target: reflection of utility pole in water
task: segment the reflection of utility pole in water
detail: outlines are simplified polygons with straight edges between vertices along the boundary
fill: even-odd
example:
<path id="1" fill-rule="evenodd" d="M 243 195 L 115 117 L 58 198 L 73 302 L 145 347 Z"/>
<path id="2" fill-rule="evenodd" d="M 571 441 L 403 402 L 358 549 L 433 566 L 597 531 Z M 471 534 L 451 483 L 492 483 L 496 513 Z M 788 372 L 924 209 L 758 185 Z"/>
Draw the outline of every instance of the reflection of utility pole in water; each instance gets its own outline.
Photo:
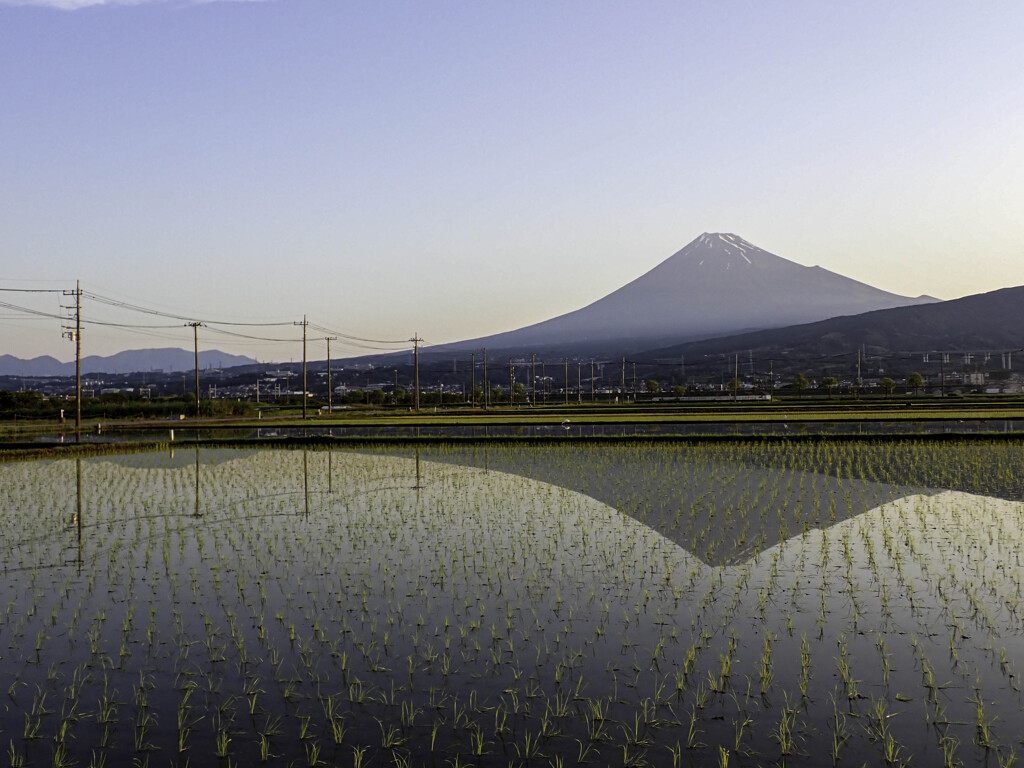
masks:
<path id="1" fill-rule="evenodd" d="M 419 491 L 423 488 L 421 482 L 420 450 L 418 446 L 415 451 L 415 468 L 416 480 L 413 489 L 417 491 L 417 496 L 419 495 Z"/>
<path id="2" fill-rule="evenodd" d="M 194 516 L 199 518 L 200 514 L 200 452 L 198 443 L 195 448 L 195 499 Z"/>
<path id="3" fill-rule="evenodd" d="M 328 492 L 333 494 L 333 469 L 332 464 L 333 452 L 333 448 L 329 446 L 328 453 Z"/>
<path id="4" fill-rule="evenodd" d="M 82 529 L 83 525 L 82 518 L 82 464 L 80 458 L 76 460 L 76 513 L 75 517 L 77 530 L 77 562 L 79 573 L 81 573 L 83 563 L 82 550 Z"/>
<path id="5" fill-rule="evenodd" d="M 309 488 L 308 465 L 308 452 L 306 447 L 303 447 L 303 459 L 304 481 L 304 501 L 305 515 L 308 519 L 309 513 Z"/>

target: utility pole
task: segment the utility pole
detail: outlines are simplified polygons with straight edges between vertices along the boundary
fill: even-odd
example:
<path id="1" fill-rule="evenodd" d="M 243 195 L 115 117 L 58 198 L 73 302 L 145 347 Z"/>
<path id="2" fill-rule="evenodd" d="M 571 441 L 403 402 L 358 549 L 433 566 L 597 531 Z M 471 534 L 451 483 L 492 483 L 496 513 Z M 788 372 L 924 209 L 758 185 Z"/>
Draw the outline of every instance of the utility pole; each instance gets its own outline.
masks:
<path id="1" fill-rule="evenodd" d="M 337 340 L 338 336 L 329 336 L 325 338 L 327 346 L 327 377 L 328 399 L 328 415 L 333 415 L 333 393 L 331 377 L 331 363 L 330 344 L 332 340 Z"/>
<path id="2" fill-rule="evenodd" d="M 596 404 L 595 387 L 595 364 L 593 358 L 590 363 L 591 389 L 591 402 Z"/>
<path id="3" fill-rule="evenodd" d="M 582 362 L 578 360 L 577 367 L 577 400 L 578 404 L 582 404 L 582 380 L 581 378 Z"/>
<path id="4" fill-rule="evenodd" d="M 418 350 L 419 344 L 424 340 L 419 337 L 417 333 L 414 333 L 414 337 L 410 340 L 414 345 L 414 407 L 415 411 L 420 411 L 420 391 L 419 368 L 419 354 Z"/>
<path id="5" fill-rule="evenodd" d="M 204 325 L 200 322 L 194 321 L 186 324 L 194 329 L 194 352 L 195 374 L 195 415 L 198 420 L 200 414 L 200 396 L 199 373 L 198 342 L 198 328 Z"/>
<path id="6" fill-rule="evenodd" d="M 857 369 L 857 382 L 856 391 L 859 398 L 859 394 L 861 383 L 861 350 L 862 349 L 858 348 Z"/>
<path id="7" fill-rule="evenodd" d="M 515 373 L 513 360 L 510 356 L 509 361 L 510 387 L 510 407 L 514 407 L 514 397 Z"/>
<path id="8" fill-rule="evenodd" d="M 531 356 L 532 360 L 531 361 L 531 405 L 536 408 L 536 355 L 534 352 Z"/>
<path id="9" fill-rule="evenodd" d="M 733 393 L 734 395 L 733 400 L 736 401 L 738 397 L 739 380 L 738 377 L 738 352 L 735 356 L 734 367 Z"/>
<path id="10" fill-rule="evenodd" d="M 620 393 L 623 403 L 625 400 L 625 390 L 626 368 L 626 360 L 623 356 L 622 360 L 621 375 Z"/>
<path id="11" fill-rule="evenodd" d="M 303 330 L 303 352 L 302 375 L 302 418 L 307 419 L 307 350 L 307 330 L 308 322 L 305 314 L 302 321 L 292 323 L 297 326 L 302 326 Z"/>
<path id="12" fill-rule="evenodd" d="M 569 382 L 568 379 L 568 359 L 563 357 L 564 371 L 564 403 L 567 407 L 568 403 Z"/>
<path id="13" fill-rule="evenodd" d="M 81 402 L 82 398 L 81 389 L 81 296 L 80 281 L 76 281 L 76 289 L 72 291 L 63 291 L 63 295 L 75 295 L 75 327 L 73 331 L 67 330 L 64 335 L 76 343 L 76 442 L 80 441 L 81 425 Z"/>
<path id="14" fill-rule="evenodd" d="M 470 401 L 470 406 L 475 408 L 475 353 L 471 353 L 471 378 Z"/>
<path id="15" fill-rule="evenodd" d="M 636 363 L 635 360 L 632 364 L 632 384 L 633 398 L 636 402 L 637 385 L 636 376 Z"/>
<path id="16" fill-rule="evenodd" d="M 487 352 L 486 347 L 482 348 L 483 362 L 484 395 L 484 409 L 486 410 L 489 404 L 489 382 L 487 376 Z"/>
<path id="17" fill-rule="evenodd" d="M 397 408 L 398 402 L 398 369 L 396 368 L 394 369 L 395 381 L 393 398 L 394 400 L 394 404 Z"/>

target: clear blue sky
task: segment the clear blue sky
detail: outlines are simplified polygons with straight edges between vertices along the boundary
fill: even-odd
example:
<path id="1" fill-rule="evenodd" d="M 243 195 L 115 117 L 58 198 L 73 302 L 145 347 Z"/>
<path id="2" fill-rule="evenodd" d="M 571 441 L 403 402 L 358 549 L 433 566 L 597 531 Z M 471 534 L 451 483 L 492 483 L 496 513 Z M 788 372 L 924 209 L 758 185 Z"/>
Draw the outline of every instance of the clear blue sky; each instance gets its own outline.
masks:
<path id="1" fill-rule="evenodd" d="M 215 1 L 0 0 L 0 287 L 74 287 L 191 317 L 252 321 L 311 321 L 358 336 L 388 340 L 420 335 L 436 343 L 511 329 L 583 306 L 650 269 L 704 231 L 731 231 L 784 258 L 829 269 L 892 291 L 950 298 L 1024 283 L 1024 3 L 1015 0 L 985 2 L 557 2 L 340 2 L 336 0 Z M 57 322 L 0 308 L 0 354 L 73 356 Z M 84 352 L 103 354 L 140 346 L 191 346 L 190 329 L 140 332 L 91 327 Z M 296 344 L 265 344 L 204 333 L 201 346 L 280 361 L 302 357 Z M 58 296 L 3 293 L 0 300 L 58 312 Z M 86 303 L 91 316 L 144 323 L 156 320 Z M 359 351 L 338 343 L 334 356 Z M 296 328 L 266 331 L 295 338 Z"/>

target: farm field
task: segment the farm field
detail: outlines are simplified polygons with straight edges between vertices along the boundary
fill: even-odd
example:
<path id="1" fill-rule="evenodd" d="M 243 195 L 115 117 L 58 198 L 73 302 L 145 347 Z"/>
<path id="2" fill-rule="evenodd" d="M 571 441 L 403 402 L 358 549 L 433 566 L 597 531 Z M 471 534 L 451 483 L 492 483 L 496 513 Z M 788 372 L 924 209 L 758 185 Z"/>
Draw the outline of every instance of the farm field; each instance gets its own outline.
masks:
<path id="1" fill-rule="evenodd" d="M 172 451 L 0 464 L 2 615 L 0 619 L 0 745 L 11 765 L 332 765 L 716 766 L 1011 765 L 1024 747 L 1022 568 L 1024 493 L 1020 446 L 1014 441 L 924 441 L 494 445 L 293 449 L 177 448 Z"/>

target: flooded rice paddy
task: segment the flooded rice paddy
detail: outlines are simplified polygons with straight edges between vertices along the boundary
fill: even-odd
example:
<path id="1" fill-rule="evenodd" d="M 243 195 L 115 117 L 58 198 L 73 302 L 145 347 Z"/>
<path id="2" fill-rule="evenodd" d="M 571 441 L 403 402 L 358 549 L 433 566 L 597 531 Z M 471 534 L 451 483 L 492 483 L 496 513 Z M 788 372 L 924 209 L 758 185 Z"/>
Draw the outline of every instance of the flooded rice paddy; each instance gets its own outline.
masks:
<path id="1" fill-rule="evenodd" d="M 224 765 L 487 766 L 1010 765 L 1021 751 L 1022 711 L 1024 495 L 1020 447 L 1013 443 L 827 442 L 799 444 L 469 446 L 366 450 L 185 449 L 100 458 L 0 464 L 2 595 L 0 622 L 0 743 L 11 765 Z"/>

